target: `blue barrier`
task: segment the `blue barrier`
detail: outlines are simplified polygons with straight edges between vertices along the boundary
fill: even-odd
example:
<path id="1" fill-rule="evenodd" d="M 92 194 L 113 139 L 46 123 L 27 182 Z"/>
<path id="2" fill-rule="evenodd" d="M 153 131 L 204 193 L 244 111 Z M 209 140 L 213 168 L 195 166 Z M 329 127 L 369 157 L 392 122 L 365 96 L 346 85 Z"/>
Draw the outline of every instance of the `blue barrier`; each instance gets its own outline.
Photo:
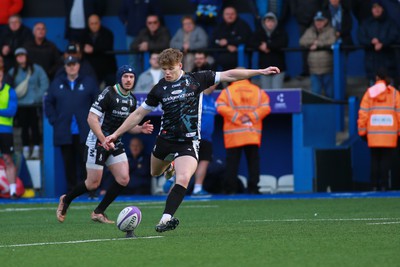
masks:
<path id="1" fill-rule="evenodd" d="M 333 51 L 333 62 L 334 60 L 333 68 L 333 72 L 334 94 L 334 100 L 344 100 L 345 90 L 346 89 L 344 81 L 343 64 L 344 63 L 342 54 L 340 51 L 340 42 L 336 42 L 332 47 Z M 336 131 L 343 131 L 344 127 L 344 106 L 338 106 L 336 110 Z"/>

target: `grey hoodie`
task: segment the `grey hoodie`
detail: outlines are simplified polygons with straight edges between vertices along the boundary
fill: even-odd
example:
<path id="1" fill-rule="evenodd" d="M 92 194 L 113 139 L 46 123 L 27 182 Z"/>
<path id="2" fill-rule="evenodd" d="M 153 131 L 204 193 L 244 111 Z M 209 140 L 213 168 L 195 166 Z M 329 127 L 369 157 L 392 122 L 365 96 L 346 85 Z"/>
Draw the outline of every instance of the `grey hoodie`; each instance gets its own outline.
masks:
<path id="1" fill-rule="evenodd" d="M 270 36 L 274 30 L 275 30 L 278 25 L 278 21 L 276 16 L 273 12 L 269 12 L 265 14 L 262 19 L 261 24 L 263 25 L 261 25 L 266 32 L 268 37 L 269 36 Z M 274 28 L 272 30 L 268 30 L 265 26 L 265 20 L 268 18 L 275 20 L 276 24 Z"/>

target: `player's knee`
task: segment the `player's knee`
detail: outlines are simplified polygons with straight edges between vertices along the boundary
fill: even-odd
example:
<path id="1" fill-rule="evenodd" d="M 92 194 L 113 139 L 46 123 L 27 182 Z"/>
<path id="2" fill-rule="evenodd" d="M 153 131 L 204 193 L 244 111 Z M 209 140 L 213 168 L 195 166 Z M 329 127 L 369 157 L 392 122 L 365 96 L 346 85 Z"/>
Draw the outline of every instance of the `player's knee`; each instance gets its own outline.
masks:
<path id="1" fill-rule="evenodd" d="M 128 176 L 124 176 L 126 177 L 119 177 L 117 180 L 116 178 L 117 182 L 118 183 L 123 186 L 127 186 L 130 180 L 130 177 Z"/>
<path id="2" fill-rule="evenodd" d="M 86 188 L 90 191 L 97 189 L 100 185 L 100 181 L 90 181 L 86 180 L 85 182 Z"/>
<path id="3" fill-rule="evenodd" d="M 188 187 L 190 180 L 191 176 L 183 175 L 176 175 L 176 183 L 177 183 L 181 185 L 186 188 Z"/>

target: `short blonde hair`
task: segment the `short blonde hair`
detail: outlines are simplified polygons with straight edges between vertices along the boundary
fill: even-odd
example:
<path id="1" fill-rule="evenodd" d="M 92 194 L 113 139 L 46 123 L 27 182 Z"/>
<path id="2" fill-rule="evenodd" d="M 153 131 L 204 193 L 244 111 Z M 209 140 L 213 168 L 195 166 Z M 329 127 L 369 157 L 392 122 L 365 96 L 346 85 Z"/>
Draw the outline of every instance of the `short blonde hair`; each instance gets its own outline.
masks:
<path id="1" fill-rule="evenodd" d="M 182 62 L 183 54 L 180 50 L 172 48 L 169 48 L 162 51 L 159 56 L 159 62 L 160 66 L 165 66 L 170 67 Z"/>

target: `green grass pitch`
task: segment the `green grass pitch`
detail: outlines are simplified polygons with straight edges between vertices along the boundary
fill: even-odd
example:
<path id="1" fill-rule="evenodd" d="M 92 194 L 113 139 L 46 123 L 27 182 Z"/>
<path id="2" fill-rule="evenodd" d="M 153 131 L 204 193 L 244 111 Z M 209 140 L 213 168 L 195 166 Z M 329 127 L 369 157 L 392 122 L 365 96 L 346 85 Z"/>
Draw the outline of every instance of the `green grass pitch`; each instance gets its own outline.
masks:
<path id="1" fill-rule="evenodd" d="M 140 237 L 136 239 L 128 239 L 113 225 L 104 225 L 90 221 L 90 214 L 97 203 L 91 202 L 71 204 L 65 223 L 60 224 L 55 217 L 56 204 L 0 204 L 0 266 L 139 266 L 211 266 L 215 267 L 242 266 L 400 266 L 400 198 L 357 198 L 353 199 L 327 199 L 275 200 L 271 199 L 253 200 L 238 200 L 184 201 L 176 215 L 181 221 L 176 230 L 160 234 L 154 230 L 164 207 L 164 202 L 114 202 L 107 211 L 109 217 L 115 220 L 120 210 L 129 205 L 138 206 L 142 212 L 142 222 L 135 232 Z"/>

